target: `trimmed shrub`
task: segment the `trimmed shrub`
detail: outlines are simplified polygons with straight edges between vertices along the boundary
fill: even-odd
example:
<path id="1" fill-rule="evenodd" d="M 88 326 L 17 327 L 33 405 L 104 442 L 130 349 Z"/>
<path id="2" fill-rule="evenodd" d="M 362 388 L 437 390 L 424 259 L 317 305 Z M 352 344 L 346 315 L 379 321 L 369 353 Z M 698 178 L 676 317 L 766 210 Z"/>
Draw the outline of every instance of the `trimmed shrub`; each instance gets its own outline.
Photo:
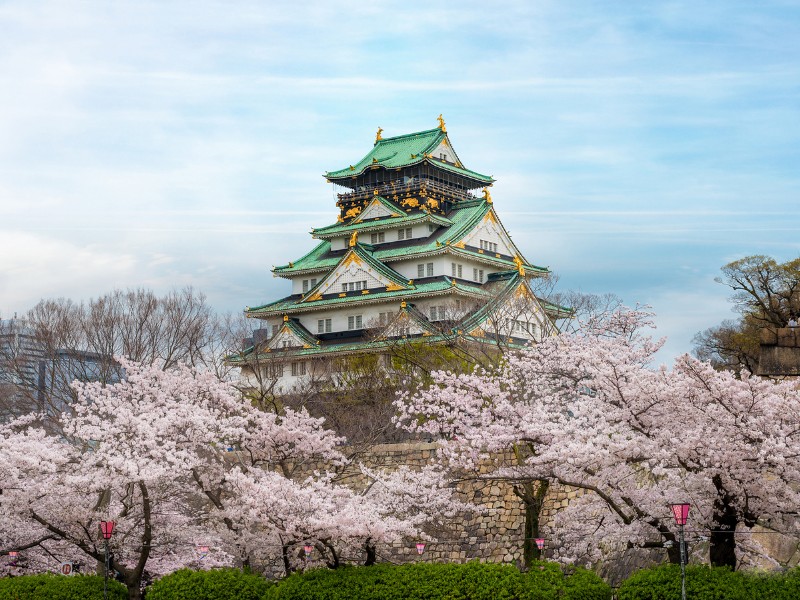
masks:
<path id="1" fill-rule="evenodd" d="M 800 570 L 796 569 L 785 574 L 758 573 L 741 571 L 735 572 L 727 568 L 716 568 L 700 565 L 688 565 L 686 571 L 686 582 L 687 596 L 695 600 L 795 600 L 800 597 Z M 618 600 L 680 600 L 681 577 L 679 565 L 663 565 L 658 567 L 639 571 L 623 582 L 618 591 Z"/>
<path id="2" fill-rule="evenodd" d="M 13 577 L 0 578 L 0 600 L 103 600 L 104 594 L 104 578 L 96 575 L 80 575 L 68 576 L 49 574 L 38 574 Z M 126 587 L 117 581 L 108 580 L 108 598 L 115 600 L 126 600 L 128 596 Z"/>
<path id="3" fill-rule="evenodd" d="M 147 591 L 146 600 L 273 600 L 275 585 L 259 575 L 244 572 L 238 569 L 229 568 L 204 571 L 183 569 L 158 579 Z"/>
<path id="4" fill-rule="evenodd" d="M 611 600 L 611 589 L 599 577 L 585 570 L 578 570 L 573 574 L 565 575 L 556 563 L 537 563 L 529 573 L 522 573 L 511 565 L 472 562 L 464 564 L 417 563 L 409 565 L 395 566 L 382 564 L 368 567 L 343 567 L 335 570 L 317 569 L 291 575 L 279 584 L 276 591 L 276 600 L 538 600 Z"/>

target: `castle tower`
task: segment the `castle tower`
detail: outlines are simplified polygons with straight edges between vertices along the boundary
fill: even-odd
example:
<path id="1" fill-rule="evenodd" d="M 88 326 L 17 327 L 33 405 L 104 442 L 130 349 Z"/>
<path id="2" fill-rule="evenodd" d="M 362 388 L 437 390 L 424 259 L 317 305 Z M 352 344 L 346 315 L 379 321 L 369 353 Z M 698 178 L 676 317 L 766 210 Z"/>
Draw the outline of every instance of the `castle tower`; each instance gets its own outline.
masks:
<path id="1" fill-rule="evenodd" d="M 465 167 L 454 150 L 440 114 L 438 128 L 384 139 L 379 128 L 373 146 L 359 162 L 325 174 L 327 181 L 338 188 L 336 223 L 311 230 L 312 237 L 320 241 L 311 251 L 286 265 L 273 268 L 274 275 L 291 281 L 292 293 L 282 299 L 246 309 L 246 316 L 263 322 L 240 356 L 232 360 L 245 375 L 258 365 L 267 364 L 280 389 L 287 390 L 338 357 L 364 353 L 382 353 L 402 340 L 416 340 L 431 344 L 449 343 L 456 335 L 468 343 L 523 346 L 555 332 L 554 320 L 569 315 L 567 310 L 536 298 L 530 280 L 546 275 L 549 270 L 526 261 L 501 224 L 488 189 L 495 180 Z"/>

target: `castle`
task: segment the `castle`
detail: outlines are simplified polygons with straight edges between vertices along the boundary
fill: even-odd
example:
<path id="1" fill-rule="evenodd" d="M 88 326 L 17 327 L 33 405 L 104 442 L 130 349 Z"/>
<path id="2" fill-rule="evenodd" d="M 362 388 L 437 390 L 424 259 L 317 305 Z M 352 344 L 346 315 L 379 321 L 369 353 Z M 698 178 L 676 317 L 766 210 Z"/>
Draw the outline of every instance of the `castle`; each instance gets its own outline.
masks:
<path id="1" fill-rule="evenodd" d="M 314 374 L 329 371 L 339 358 L 364 353 L 383 355 L 396 343 L 413 339 L 429 344 L 446 344 L 455 338 L 474 344 L 519 347 L 555 333 L 555 320 L 569 315 L 569 311 L 536 297 L 531 280 L 548 275 L 549 271 L 526 260 L 501 223 L 489 190 L 495 179 L 466 168 L 454 150 L 441 115 L 437 128 L 385 138 L 379 128 L 372 148 L 358 162 L 325 174 L 326 181 L 336 186 L 338 214 L 334 223 L 311 231 L 318 244 L 302 257 L 272 270 L 275 276 L 291 280 L 291 294 L 278 300 L 245 309 L 246 316 L 262 322 L 240 355 L 231 361 L 241 368 L 244 379 L 262 369 L 275 379 L 277 390 L 289 390 Z"/>

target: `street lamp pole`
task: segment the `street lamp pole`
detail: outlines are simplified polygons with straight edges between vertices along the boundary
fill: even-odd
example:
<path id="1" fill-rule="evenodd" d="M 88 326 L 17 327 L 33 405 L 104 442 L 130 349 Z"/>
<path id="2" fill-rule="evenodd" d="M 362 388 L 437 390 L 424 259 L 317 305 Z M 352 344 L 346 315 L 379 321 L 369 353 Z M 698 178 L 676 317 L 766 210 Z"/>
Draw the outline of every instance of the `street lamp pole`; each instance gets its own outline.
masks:
<path id="1" fill-rule="evenodd" d="M 688 519 L 688 515 L 690 507 L 689 503 L 670 504 L 675 522 L 679 527 L 680 560 L 681 566 L 681 600 L 686 600 L 686 584 L 685 567 L 687 560 L 685 542 L 684 528 Z"/>
<path id="2" fill-rule="evenodd" d="M 109 541 L 113 533 L 115 522 L 113 521 L 100 521 L 101 532 L 105 542 L 105 559 L 104 594 L 104 599 L 107 600 L 108 596 L 107 591 L 108 579 L 108 575 L 110 567 L 110 562 Z"/>

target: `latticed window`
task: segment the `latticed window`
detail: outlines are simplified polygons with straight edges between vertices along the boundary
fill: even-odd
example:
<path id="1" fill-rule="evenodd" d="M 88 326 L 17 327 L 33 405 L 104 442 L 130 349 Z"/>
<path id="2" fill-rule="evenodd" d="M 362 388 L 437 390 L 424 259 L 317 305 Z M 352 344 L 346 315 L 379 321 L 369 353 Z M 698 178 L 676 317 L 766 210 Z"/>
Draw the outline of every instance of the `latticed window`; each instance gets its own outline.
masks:
<path id="1" fill-rule="evenodd" d="M 430 262 L 431 263 L 427 263 L 427 276 L 431 278 L 434 274 L 434 263 Z"/>
<path id="2" fill-rule="evenodd" d="M 381 243 L 385 242 L 385 232 L 377 232 L 371 234 L 371 243 L 374 244 Z"/>
<path id="3" fill-rule="evenodd" d="M 487 240 L 480 240 L 480 249 L 486 250 L 497 253 L 498 248 L 498 244 Z"/>
<path id="4" fill-rule="evenodd" d="M 348 317 L 348 329 L 353 330 L 362 329 L 362 315 L 352 315 Z"/>
<path id="5" fill-rule="evenodd" d="M 291 370 L 292 376 L 300 376 L 305 375 L 306 371 L 306 366 L 305 362 L 291 362 Z"/>
<path id="6" fill-rule="evenodd" d="M 330 333 L 332 329 L 332 321 L 329 317 L 328 319 L 322 319 L 318 320 L 318 333 Z"/>

